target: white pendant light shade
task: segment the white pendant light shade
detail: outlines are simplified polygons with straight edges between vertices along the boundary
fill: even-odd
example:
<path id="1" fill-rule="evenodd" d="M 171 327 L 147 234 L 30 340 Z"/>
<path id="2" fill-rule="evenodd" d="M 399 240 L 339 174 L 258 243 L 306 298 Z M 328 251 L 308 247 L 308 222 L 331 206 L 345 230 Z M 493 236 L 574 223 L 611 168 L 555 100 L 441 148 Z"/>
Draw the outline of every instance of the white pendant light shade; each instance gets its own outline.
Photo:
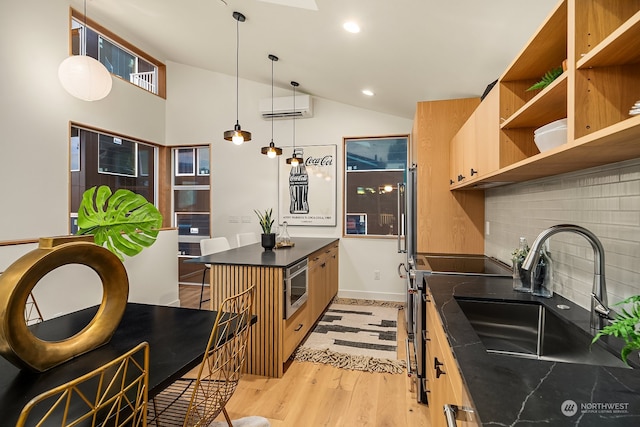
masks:
<path id="1" fill-rule="evenodd" d="M 64 60 L 60 65 L 58 71 L 58 76 L 61 83 L 65 90 L 73 96 L 86 101 L 93 101 L 100 100 L 107 96 L 110 92 L 112 87 L 112 76 L 102 63 L 91 57 L 84 55 L 72 55 Z"/>

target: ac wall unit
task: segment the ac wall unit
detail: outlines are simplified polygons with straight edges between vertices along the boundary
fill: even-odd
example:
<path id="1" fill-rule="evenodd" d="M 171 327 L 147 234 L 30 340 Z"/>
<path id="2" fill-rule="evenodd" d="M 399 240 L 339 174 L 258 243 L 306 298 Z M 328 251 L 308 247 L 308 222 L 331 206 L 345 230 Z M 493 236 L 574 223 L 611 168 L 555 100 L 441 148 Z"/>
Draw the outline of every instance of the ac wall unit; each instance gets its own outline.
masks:
<path id="1" fill-rule="evenodd" d="M 260 100 L 259 105 L 260 114 L 263 119 L 269 120 L 273 117 L 274 119 L 303 118 L 308 118 L 313 116 L 313 110 L 312 97 L 309 95 L 295 95 L 295 111 L 294 108 L 294 97 L 292 96 L 273 98 L 273 113 L 272 110 L 272 99 L 268 98 Z"/>

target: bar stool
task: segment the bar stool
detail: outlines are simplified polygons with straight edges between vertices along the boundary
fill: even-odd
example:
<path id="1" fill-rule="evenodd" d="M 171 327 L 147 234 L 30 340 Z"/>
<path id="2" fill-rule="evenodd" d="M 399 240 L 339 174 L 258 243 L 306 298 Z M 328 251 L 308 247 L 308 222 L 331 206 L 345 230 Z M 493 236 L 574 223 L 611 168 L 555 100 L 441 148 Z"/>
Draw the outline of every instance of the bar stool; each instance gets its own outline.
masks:
<path id="1" fill-rule="evenodd" d="M 201 239 L 200 242 L 201 256 L 209 255 L 215 253 L 224 251 L 230 249 L 230 245 L 226 237 L 214 237 L 216 238 Z M 209 301 L 210 299 L 203 300 L 203 293 L 205 285 L 206 272 L 211 269 L 211 264 L 205 264 L 205 268 L 203 272 L 200 297 L 199 308 L 201 308 L 203 302 Z"/>
<path id="2" fill-rule="evenodd" d="M 259 239 L 257 234 L 253 232 L 248 232 L 246 233 L 239 233 L 236 235 L 238 247 L 245 246 L 245 245 L 254 244 L 259 242 Z"/>

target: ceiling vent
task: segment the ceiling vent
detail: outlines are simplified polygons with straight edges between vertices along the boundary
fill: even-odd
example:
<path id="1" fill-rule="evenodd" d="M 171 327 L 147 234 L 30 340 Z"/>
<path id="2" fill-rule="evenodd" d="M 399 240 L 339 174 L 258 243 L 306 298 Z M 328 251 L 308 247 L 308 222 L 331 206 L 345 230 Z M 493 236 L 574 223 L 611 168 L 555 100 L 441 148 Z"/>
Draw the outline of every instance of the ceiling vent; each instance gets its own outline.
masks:
<path id="1" fill-rule="evenodd" d="M 313 105 L 311 95 L 295 95 L 295 111 L 294 108 L 294 96 L 273 98 L 273 110 L 272 107 L 272 98 L 260 99 L 259 106 L 261 117 L 266 120 L 275 119 L 302 118 L 306 118 L 313 117 Z"/>

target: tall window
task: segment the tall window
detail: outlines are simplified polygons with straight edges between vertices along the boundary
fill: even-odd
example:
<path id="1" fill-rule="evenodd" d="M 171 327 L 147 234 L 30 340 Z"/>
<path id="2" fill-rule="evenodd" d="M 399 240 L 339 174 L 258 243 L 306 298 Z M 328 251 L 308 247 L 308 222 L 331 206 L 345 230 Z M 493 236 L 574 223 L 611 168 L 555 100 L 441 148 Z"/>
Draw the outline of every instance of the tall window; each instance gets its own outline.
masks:
<path id="1" fill-rule="evenodd" d="M 164 97 L 164 65 L 158 61 L 153 59 L 138 49 L 92 21 L 87 20 L 86 39 L 84 17 L 72 8 L 71 32 L 72 48 L 72 54 L 77 55 L 85 54 L 98 60 L 113 74 L 145 90 Z"/>
<path id="2" fill-rule="evenodd" d="M 173 224 L 178 230 L 178 241 L 179 247 L 178 266 L 179 284 L 199 284 L 202 279 L 202 265 L 184 262 L 189 259 L 200 255 L 200 240 L 211 237 L 210 224 L 210 150 L 208 146 L 199 146 L 195 147 L 177 147 L 172 149 L 173 169 Z"/>
<path id="3" fill-rule="evenodd" d="M 344 175 L 344 226 L 343 233 L 344 237 L 369 236 L 398 236 L 398 204 L 397 193 L 398 183 L 405 182 L 408 146 L 408 135 L 386 137 L 344 138 L 344 147 L 345 168 Z"/>
<path id="4" fill-rule="evenodd" d="M 77 213 L 84 191 L 94 186 L 107 185 L 114 191 L 118 189 L 128 189 L 143 196 L 150 202 L 156 204 L 156 178 L 157 149 L 155 146 L 118 135 L 72 125 L 70 141 L 70 201 L 71 233 L 75 234 L 77 230 Z"/>
<path id="5" fill-rule="evenodd" d="M 173 188 L 174 226 L 178 229 L 179 239 L 179 249 L 180 255 L 193 256 L 199 255 L 199 243 L 201 239 L 210 237 L 210 183 L 209 178 L 210 174 L 209 165 L 210 151 L 208 145 L 199 147 L 182 147 L 173 149 Z"/>

